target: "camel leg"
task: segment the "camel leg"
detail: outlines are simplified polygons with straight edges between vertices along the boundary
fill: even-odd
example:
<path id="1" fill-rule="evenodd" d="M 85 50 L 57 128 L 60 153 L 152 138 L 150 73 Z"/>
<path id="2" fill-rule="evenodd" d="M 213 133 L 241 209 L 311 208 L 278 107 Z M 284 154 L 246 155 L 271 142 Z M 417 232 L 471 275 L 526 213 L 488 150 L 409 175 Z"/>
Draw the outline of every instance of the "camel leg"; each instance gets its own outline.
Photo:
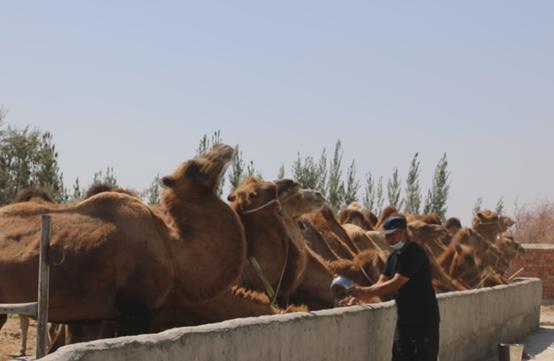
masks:
<path id="1" fill-rule="evenodd" d="M 21 332 L 21 345 L 20 354 L 23 356 L 27 355 L 26 354 L 26 348 L 28 331 L 29 323 L 29 316 L 19 315 L 20 324 Z"/>

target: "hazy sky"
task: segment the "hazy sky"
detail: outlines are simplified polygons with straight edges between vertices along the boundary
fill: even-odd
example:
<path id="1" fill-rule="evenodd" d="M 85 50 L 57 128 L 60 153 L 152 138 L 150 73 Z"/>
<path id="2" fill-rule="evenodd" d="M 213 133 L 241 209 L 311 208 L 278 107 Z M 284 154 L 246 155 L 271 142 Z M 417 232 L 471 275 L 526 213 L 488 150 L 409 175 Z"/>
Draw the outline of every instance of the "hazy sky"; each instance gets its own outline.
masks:
<path id="1" fill-rule="evenodd" d="M 251 159 L 266 178 L 273 178 L 283 162 L 288 173 L 297 154 L 319 156 L 324 146 L 329 150 L 339 138 L 344 144 L 344 165 L 355 159 L 361 179 L 367 171 L 387 179 L 396 165 L 403 180 L 414 152 L 419 152 L 422 164 L 422 188 L 428 189 L 436 162 L 446 151 L 451 172 L 451 192 L 448 213 L 468 222 L 475 199 L 482 195 L 485 207 L 493 207 L 502 195 L 509 213 L 516 199 L 521 204 L 554 198 L 554 3 L 550 1 L 490 1 L 345 2 L 319 1 L 262 1 L 190 2 L 94 1 L 4 2 L 0 12 L 0 105 L 8 110 L 7 124 L 19 127 L 29 125 L 53 132 L 67 187 L 79 176 L 85 184 L 91 180 L 94 172 L 112 165 L 121 185 L 143 190 L 157 173 L 165 175 L 194 153 L 201 135 L 220 129 L 225 143 L 241 145 L 247 160 Z"/>

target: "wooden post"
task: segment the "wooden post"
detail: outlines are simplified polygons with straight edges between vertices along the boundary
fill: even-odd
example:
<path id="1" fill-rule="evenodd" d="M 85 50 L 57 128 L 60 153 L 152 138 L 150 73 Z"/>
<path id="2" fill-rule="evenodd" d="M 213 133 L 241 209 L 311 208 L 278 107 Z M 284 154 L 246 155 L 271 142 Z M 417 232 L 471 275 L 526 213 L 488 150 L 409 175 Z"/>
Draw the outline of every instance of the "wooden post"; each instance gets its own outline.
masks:
<path id="1" fill-rule="evenodd" d="M 40 248 L 39 259 L 39 274 L 38 297 L 37 328 L 37 336 L 36 359 L 40 358 L 46 355 L 47 339 L 48 306 L 49 302 L 49 268 L 48 251 L 49 247 L 50 225 L 51 220 L 50 215 L 42 215 Z"/>

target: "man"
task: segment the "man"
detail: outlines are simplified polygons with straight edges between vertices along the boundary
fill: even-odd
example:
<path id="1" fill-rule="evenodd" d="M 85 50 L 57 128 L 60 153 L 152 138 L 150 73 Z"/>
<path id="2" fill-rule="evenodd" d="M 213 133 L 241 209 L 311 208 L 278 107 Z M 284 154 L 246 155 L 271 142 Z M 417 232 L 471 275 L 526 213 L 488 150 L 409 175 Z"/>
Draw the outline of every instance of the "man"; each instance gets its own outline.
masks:
<path id="1" fill-rule="evenodd" d="M 403 216 L 393 216 L 386 219 L 383 224 L 386 242 L 392 250 L 382 274 L 377 282 L 371 286 L 365 287 L 354 286 L 347 292 L 351 297 L 363 300 L 376 296 L 395 293 L 398 317 L 393 347 L 393 361 L 436 361 L 438 356 L 439 334 L 439 311 L 435 293 L 432 284 L 431 271 L 427 254 L 421 246 L 409 239 L 406 220 Z M 342 302 L 351 304 L 353 299 Z"/>

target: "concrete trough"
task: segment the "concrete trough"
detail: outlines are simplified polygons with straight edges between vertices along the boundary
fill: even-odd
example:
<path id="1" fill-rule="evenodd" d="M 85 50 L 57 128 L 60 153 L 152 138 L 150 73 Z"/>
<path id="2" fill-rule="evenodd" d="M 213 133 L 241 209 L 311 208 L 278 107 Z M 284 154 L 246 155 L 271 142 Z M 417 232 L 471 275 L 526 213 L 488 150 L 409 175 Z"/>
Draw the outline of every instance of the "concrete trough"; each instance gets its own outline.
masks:
<path id="1" fill-rule="evenodd" d="M 170 361 L 174 360 L 217 361 L 221 360 L 254 361 L 264 360 L 287 361 L 319 361 L 332 360 L 351 361 L 367 360 L 384 361 L 390 359 L 396 316 L 394 301 L 384 303 L 310 312 L 231 320 L 214 324 L 168 330 L 162 333 L 110 339 L 66 346 L 42 360 L 47 361 L 67 361 L 74 360 L 93 361 L 132 360 L 136 361 L 147 360 Z M 441 315 L 441 334 L 440 361 L 475 361 L 489 358 L 496 353 L 497 344 L 517 341 L 539 327 L 542 286 L 538 278 L 517 279 L 513 284 L 469 291 L 446 293 L 438 296 Z"/>

